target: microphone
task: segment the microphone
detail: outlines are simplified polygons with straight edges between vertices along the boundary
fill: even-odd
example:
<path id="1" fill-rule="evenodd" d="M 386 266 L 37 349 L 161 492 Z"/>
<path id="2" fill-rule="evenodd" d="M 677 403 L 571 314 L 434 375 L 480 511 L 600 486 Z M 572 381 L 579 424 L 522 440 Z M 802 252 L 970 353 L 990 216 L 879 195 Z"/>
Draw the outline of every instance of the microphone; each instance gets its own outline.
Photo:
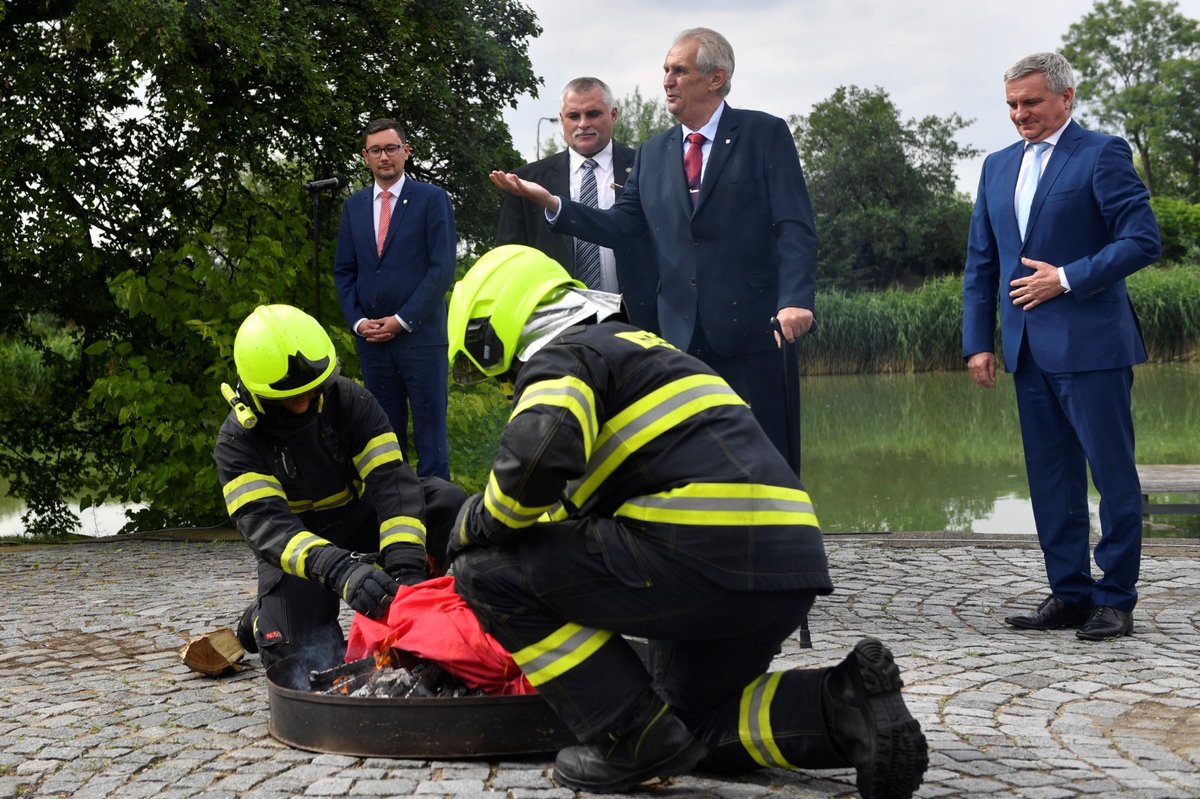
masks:
<path id="1" fill-rule="evenodd" d="M 348 183 L 348 178 L 344 175 L 340 173 L 331 178 L 309 181 L 302 186 L 310 192 L 317 192 L 329 189 L 343 189 Z"/>

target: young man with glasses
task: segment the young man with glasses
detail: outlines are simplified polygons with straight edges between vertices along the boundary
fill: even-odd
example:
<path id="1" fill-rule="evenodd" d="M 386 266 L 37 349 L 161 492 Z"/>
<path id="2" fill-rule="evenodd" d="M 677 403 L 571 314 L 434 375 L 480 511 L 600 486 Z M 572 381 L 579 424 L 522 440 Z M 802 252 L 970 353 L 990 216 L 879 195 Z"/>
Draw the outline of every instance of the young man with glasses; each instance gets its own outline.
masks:
<path id="1" fill-rule="evenodd" d="M 356 345 L 365 384 L 383 408 L 408 458 L 407 432 L 410 409 L 418 476 L 450 478 L 446 416 L 448 387 L 445 295 L 454 279 L 456 236 L 451 200 L 443 189 L 405 176 L 405 165 L 412 151 L 398 122 L 383 117 L 369 123 L 364 132 L 363 160 L 375 179 L 373 184 L 353 194 L 343 205 L 334 265 L 335 282 L 346 323 L 356 335 Z"/>

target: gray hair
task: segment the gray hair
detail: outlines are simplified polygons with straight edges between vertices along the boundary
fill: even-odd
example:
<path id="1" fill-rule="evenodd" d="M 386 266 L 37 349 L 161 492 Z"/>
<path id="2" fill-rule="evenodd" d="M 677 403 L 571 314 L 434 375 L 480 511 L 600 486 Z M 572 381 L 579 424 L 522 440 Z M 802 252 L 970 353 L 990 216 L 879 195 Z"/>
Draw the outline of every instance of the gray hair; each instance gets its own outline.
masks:
<path id="1" fill-rule="evenodd" d="M 560 102 L 565 102 L 568 93 L 576 93 L 580 94 L 590 92 L 596 89 L 602 90 L 604 105 L 610 108 L 614 106 L 614 98 L 610 87 L 603 81 L 594 77 L 578 77 L 568 82 L 563 88 L 560 97 Z"/>
<path id="2" fill-rule="evenodd" d="M 685 30 L 679 33 L 674 40 L 673 47 L 685 41 L 694 40 L 698 41 L 697 67 L 702 74 L 708 75 L 719 69 L 726 70 L 726 78 L 720 92 L 721 96 L 727 96 L 731 88 L 731 82 L 735 64 L 733 48 L 725 37 L 712 29 L 699 27 Z"/>
<path id="3" fill-rule="evenodd" d="M 1018 61 L 1005 72 L 1004 79 L 1005 83 L 1039 72 L 1045 76 L 1049 90 L 1057 95 L 1075 86 L 1075 76 L 1070 63 L 1061 54 L 1052 52 L 1043 52 L 1026 56 Z"/>

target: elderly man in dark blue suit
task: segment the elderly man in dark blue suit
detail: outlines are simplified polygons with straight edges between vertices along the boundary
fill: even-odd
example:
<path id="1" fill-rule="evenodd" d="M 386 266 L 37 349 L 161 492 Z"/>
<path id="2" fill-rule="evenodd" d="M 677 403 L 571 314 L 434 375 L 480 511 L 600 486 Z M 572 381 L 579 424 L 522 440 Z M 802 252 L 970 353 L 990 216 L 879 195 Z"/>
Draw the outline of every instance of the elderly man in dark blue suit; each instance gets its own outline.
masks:
<path id="1" fill-rule="evenodd" d="M 454 277 L 456 236 L 452 206 L 444 189 L 406 177 L 404 168 L 411 151 L 400 125 L 386 117 L 367 124 L 362 157 L 375 178 L 374 184 L 355 193 L 344 202 L 335 255 L 334 272 L 340 303 L 347 324 L 354 333 L 364 382 L 382 406 L 407 458 L 411 455 L 405 445 L 410 407 L 419 476 L 450 479 L 447 424 L 448 375 L 445 295 Z"/>
<path id="2" fill-rule="evenodd" d="M 653 243 L 659 271 L 658 320 L 663 338 L 707 363 L 750 404 L 756 418 L 777 448 L 787 457 L 799 441 L 788 443 L 788 415 L 799 421 L 797 370 L 788 370 L 792 385 L 786 386 L 770 319 L 778 317 L 784 336 L 791 342 L 813 327 L 816 240 L 809 197 L 793 139 L 785 121 L 761 112 L 735 109 L 725 104 L 734 68 L 733 48 L 721 34 L 703 27 L 680 32 L 665 59 L 663 82 L 668 110 L 681 124 L 643 143 L 624 191 L 612 208 L 602 211 L 559 199 L 540 187 L 501 171 L 491 174 L 496 185 L 543 205 L 555 230 L 610 247 L 647 233 Z"/>
<path id="3" fill-rule="evenodd" d="M 1004 74 L 1010 115 L 1023 140 L 985 159 L 971 223 L 964 279 L 963 353 L 972 379 L 988 389 L 996 383 L 994 344 L 996 308 L 999 304 L 1005 367 L 1014 377 L 1032 506 L 1051 592 L 1032 615 L 1010 615 L 1005 622 L 1019 629 L 1077 629 L 1076 637 L 1097 642 L 1132 633 L 1142 534 L 1140 486 L 1136 471 L 1131 406 L 1132 366 L 1148 358 L 1124 278 L 1158 259 L 1161 240 L 1145 187 L 1134 170 L 1129 146 L 1123 139 L 1085 130 L 1070 119 L 1075 94 L 1072 68 L 1060 54 L 1042 53 L 1023 58 Z M 1091 575 L 1087 489 L 1087 466 L 1100 493 L 1101 536 L 1093 555 L 1101 576 Z"/>

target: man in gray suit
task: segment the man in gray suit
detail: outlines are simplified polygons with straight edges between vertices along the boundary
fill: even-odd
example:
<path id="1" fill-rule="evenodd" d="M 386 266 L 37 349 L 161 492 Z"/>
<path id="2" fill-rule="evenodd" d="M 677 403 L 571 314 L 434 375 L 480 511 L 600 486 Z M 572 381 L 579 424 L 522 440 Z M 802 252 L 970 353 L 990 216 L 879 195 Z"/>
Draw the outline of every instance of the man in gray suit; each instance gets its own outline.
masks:
<path id="1" fill-rule="evenodd" d="M 657 333 L 656 292 L 658 278 L 650 242 L 646 236 L 635 236 L 608 249 L 550 230 L 541 206 L 515 195 L 505 193 L 496 236 L 497 245 L 520 244 L 536 248 L 563 265 L 569 273 L 593 289 L 622 294 L 632 324 Z M 609 208 L 621 195 L 634 163 L 635 150 L 612 140 L 613 129 L 618 113 L 610 87 L 597 77 L 578 77 L 562 89 L 560 118 L 567 149 L 516 169 L 515 174 L 541 186 L 553 194 L 580 199 L 588 169 L 593 169 L 597 208 Z M 595 271 L 587 274 L 587 263 L 593 263 Z M 586 163 L 594 160 L 594 168 Z"/>

